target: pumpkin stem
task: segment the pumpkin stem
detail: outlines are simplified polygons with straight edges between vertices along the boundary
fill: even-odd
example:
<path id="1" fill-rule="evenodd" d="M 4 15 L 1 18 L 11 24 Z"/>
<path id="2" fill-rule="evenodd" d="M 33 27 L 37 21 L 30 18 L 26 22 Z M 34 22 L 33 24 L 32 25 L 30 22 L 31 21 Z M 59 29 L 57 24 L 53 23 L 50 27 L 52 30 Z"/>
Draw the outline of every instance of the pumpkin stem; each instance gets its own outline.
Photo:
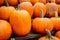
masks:
<path id="1" fill-rule="evenodd" d="M 55 17 L 58 18 L 59 16 L 58 17 L 58 12 L 55 11 Z"/>
<path id="2" fill-rule="evenodd" d="M 52 36 L 49 30 L 47 29 L 45 30 L 47 34 L 49 40 L 52 40 L 51 36 Z"/>
<path id="3" fill-rule="evenodd" d="M 40 11 L 41 16 L 40 14 L 41 18 L 44 18 L 44 15 L 43 10 L 40 10 Z"/>
<path id="4" fill-rule="evenodd" d="M 20 5 L 19 3 L 17 7 L 18 9 L 19 11 L 20 9 Z"/>
<path id="5" fill-rule="evenodd" d="M 9 5 L 7 1 L 8 0 L 4 0 L 5 2 L 5 4 L 8 8 Z"/>
<path id="6" fill-rule="evenodd" d="M 48 0 L 48 3 L 51 3 L 51 0 Z"/>
<path id="7" fill-rule="evenodd" d="M 23 0 L 26 2 L 27 2 L 27 0 Z"/>

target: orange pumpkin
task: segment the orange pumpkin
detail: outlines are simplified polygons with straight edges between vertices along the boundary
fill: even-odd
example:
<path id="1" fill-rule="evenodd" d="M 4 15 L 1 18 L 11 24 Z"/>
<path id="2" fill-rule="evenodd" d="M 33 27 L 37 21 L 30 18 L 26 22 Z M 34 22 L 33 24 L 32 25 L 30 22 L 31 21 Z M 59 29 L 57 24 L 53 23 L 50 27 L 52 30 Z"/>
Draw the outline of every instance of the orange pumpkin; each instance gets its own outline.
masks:
<path id="1" fill-rule="evenodd" d="M 16 9 L 14 7 L 8 6 L 10 7 L 3 6 L 1 7 L 0 8 L 0 18 L 3 19 L 8 20 L 10 15 L 11 13 L 12 15 L 12 12 Z"/>
<path id="2" fill-rule="evenodd" d="M 56 3 L 60 3 L 60 0 L 55 0 Z"/>
<path id="3" fill-rule="evenodd" d="M 10 35 L 11 37 L 12 31 L 11 26 L 10 25 L 7 21 L 3 20 L 0 20 L 0 40 L 5 40 L 9 39 Z"/>
<path id="4" fill-rule="evenodd" d="M 48 3 L 46 4 L 47 10 L 47 14 L 49 14 L 49 17 L 54 17 L 55 15 L 55 11 L 59 12 L 58 11 L 58 7 L 56 3 Z"/>
<path id="5" fill-rule="evenodd" d="M 60 5 L 58 5 L 58 14 L 60 17 Z"/>
<path id="6" fill-rule="evenodd" d="M 55 34 L 56 37 L 60 38 L 60 31 L 57 31 Z"/>
<path id="7" fill-rule="evenodd" d="M 0 5 L 4 4 L 4 0 L 0 0 Z"/>
<path id="8" fill-rule="evenodd" d="M 43 34 L 47 33 L 45 31 L 45 29 L 49 29 L 47 30 L 52 31 L 53 27 L 53 24 L 49 18 L 36 18 L 32 21 L 32 29 L 36 32 L 41 33 L 45 33 Z M 42 12 L 42 17 L 43 17 L 43 13 Z M 43 11 L 39 11 L 41 12 Z"/>
<path id="9" fill-rule="evenodd" d="M 46 0 L 30 0 L 31 3 L 34 4 L 38 2 L 40 2 L 46 4 Z"/>
<path id="10" fill-rule="evenodd" d="M 31 3 L 29 2 L 24 2 L 20 4 L 20 10 L 24 10 L 28 11 L 32 18 L 33 14 L 33 7 Z"/>
<path id="11" fill-rule="evenodd" d="M 34 7 L 34 15 L 33 13 L 34 17 L 40 17 L 41 13 L 40 15 L 40 10 L 43 10 L 44 16 L 46 13 L 46 7 L 43 3 L 39 3 L 39 2 L 35 4 Z"/>
<path id="12" fill-rule="evenodd" d="M 47 0 L 47 4 L 49 1 L 51 3 L 56 1 L 54 0 Z"/>
<path id="13" fill-rule="evenodd" d="M 18 0 L 8 0 L 6 1 L 10 4 L 8 5 L 12 5 L 13 6 L 18 4 Z"/>
<path id="14" fill-rule="evenodd" d="M 51 35 L 50 31 L 47 29 L 45 29 L 45 31 L 47 35 L 38 39 L 39 40 L 60 40 L 60 39 L 56 37 Z"/>
<path id="15" fill-rule="evenodd" d="M 55 12 L 55 16 L 57 16 L 50 19 L 53 23 L 54 28 L 52 29 L 56 30 L 60 30 L 60 18 L 58 18 L 58 14 L 59 13 Z"/>
<path id="16" fill-rule="evenodd" d="M 31 18 L 28 12 L 24 10 L 16 10 L 12 13 L 14 14 L 11 14 L 10 19 L 10 24 L 12 25 L 13 31 L 17 36 L 24 36 L 28 34 L 30 32 L 31 28 Z"/>

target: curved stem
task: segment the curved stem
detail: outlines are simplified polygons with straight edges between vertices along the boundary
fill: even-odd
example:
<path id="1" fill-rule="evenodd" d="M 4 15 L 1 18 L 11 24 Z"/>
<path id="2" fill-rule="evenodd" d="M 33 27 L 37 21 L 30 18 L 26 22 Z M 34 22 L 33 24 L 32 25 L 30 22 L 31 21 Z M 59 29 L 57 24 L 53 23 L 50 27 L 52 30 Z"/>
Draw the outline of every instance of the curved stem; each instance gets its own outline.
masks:
<path id="1" fill-rule="evenodd" d="M 20 9 L 20 5 L 19 3 L 17 8 L 18 8 L 19 11 Z"/>
<path id="2" fill-rule="evenodd" d="M 8 2 L 6 1 L 8 0 L 4 0 L 6 4 L 7 8 L 9 6 Z"/>
<path id="3" fill-rule="evenodd" d="M 40 11 L 41 16 L 40 14 L 41 18 L 44 18 L 44 15 L 43 10 L 40 10 Z"/>
<path id="4" fill-rule="evenodd" d="M 48 40 L 52 40 L 51 36 L 52 36 L 49 30 L 47 29 L 45 29 L 46 33 L 48 37 Z"/>
<path id="5" fill-rule="evenodd" d="M 55 11 L 55 17 L 58 18 L 59 16 L 58 17 L 58 13 L 59 12 Z"/>

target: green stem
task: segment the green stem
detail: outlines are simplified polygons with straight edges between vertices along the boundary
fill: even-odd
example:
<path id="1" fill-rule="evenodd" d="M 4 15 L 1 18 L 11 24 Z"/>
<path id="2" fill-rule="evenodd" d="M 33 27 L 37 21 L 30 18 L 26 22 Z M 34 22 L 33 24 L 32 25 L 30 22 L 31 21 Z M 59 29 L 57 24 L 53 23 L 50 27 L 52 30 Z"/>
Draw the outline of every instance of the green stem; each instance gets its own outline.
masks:
<path id="1" fill-rule="evenodd" d="M 52 40 L 51 36 L 52 36 L 49 30 L 47 29 L 45 30 L 48 37 L 48 40 Z"/>
<path id="2" fill-rule="evenodd" d="M 40 11 L 41 16 L 40 14 L 41 18 L 44 18 L 44 15 L 43 10 L 40 10 Z"/>
<path id="3" fill-rule="evenodd" d="M 4 0 L 6 4 L 7 8 L 9 6 L 8 2 L 6 1 L 8 0 Z"/>
<path id="4" fill-rule="evenodd" d="M 59 16 L 58 17 L 58 13 L 59 12 L 55 11 L 55 17 L 58 18 Z"/>

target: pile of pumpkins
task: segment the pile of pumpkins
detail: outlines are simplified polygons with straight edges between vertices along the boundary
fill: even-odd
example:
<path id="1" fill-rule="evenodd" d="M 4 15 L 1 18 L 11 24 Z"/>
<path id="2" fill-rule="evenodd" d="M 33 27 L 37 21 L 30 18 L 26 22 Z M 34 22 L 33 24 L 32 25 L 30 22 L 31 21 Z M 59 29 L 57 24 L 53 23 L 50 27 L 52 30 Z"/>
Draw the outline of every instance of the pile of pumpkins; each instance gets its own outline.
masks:
<path id="1" fill-rule="evenodd" d="M 9 39 L 9 38 L 14 31 L 14 33 L 15 35 L 20 36 L 24 36 L 30 33 L 31 30 L 34 30 L 34 32 L 39 33 L 45 34 L 47 36 L 41 37 L 37 40 L 60 40 L 60 16 L 59 18 L 60 14 L 60 5 L 57 3 L 60 3 L 60 0 L 0 0 L 0 40 L 5 40 Z M 55 33 L 55 36 L 52 36 L 51 34 L 52 30 L 58 31 Z M 6 4 L 6 6 L 2 6 L 5 4 Z M 17 6 L 17 8 L 13 7 L 16 6 Z"/>

